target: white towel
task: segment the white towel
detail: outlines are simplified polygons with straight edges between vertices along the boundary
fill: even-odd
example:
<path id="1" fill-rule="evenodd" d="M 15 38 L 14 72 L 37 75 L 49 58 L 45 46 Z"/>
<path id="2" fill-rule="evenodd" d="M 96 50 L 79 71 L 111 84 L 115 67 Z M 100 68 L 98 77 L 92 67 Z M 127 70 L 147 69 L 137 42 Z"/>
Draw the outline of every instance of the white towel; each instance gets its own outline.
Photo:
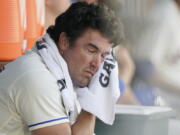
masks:
<path id="1" fill-rule="evenodd" d="M 49 70 L 54 76 L 57 80 L 57 85 L 58 83 L 61 92 L 63 103 L 65 107 L 66 113 L 70 116 L 70 120 L 73 121 L 74 116 L 76 116 L 78 112 L 77 111 L 75 103 L 75 99 L 76 97 L 74 93 L 72 81 L 70 77 L 67 65 L 65 61 L 60 54 L 55 43 L 54 42 L 47 33 L 41 39 L 36 42 L 36 51 L 39 53 L 43 60 Z"/>
<path id="2" fill-rule="evenodd" d="M 117 63 L 113 57 L 111 53 L 110 55 L 108 55 L 98 71 L 93 77 L 88 87 L 83 88 L 79 88 L 76 90 L 77 92 L 78 99 L 82 108 L 87 111 L 95 115 L 101 120 L 107 124 L 108 124 L 112 125 L 114 121 L 115 117 L 115 105 L 120 95 L 119 85 L 118 74 L 118 67 Z"/>
<path id="3" fill-rule="evenodd" d="M 117 62 L 116 62 L 113 57 L 112 54 L 108 55 L 98 71 L 93 77 L 88 87 L 82 88 L 78 88 L 74 91 L 77 93 L 78 99 L 82 108 L 87 111 L 93 114 L 103 121 L 104 122 L 108 124 L 113 124 L 113 123 L 115 116 L 115 105 L 117 100 L 120 95 L 119 87 Z M 57 84 L 59 85 L 62 97 L 63 102 L 67 113 L 70 117 L 70 120 L 73 120 L 74 116 L 78 115 L 77 114 L 77 110 L 75 106 L 75 102 L 76 96 L 74 92 L 72 81 L 70 77 L 67 65 L 65 61 L 61 55 L 60 54 L 54 42 L 47 33 L 41 39 L 37 41 L 35 50 L 39 53 L 50 72 L 54 75 L 57 80 Z"/>

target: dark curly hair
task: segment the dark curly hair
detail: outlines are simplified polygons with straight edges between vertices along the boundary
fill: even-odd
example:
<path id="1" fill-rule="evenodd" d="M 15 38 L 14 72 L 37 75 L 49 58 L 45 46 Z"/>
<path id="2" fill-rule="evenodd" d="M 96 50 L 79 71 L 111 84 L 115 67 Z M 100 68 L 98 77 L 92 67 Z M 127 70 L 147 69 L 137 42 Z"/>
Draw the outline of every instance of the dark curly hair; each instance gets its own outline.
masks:
<path id="1" fill-rule="evenodd" d="M 111 43 L 115 45 L 119 44 L 124 37 L 123 33 L 123 29 L 121 24 L 117 18 L 115 16 L 114 12 L 111 10 L 106 6 L 102 4 L 94 4 L 96 3 L 89 4 L 85 2 L 79 2 L 72 4 L 69 9 L 57 17 L 55 21 L 55 25 L 51 26 L 47 29 L 47 33 L 48 33 L 57 45 L 61 32 L 65 32 L 67 37 L 68 37 L 70 43 L 72 43 L 79 37 L 83 34 L 83 32 L 89 28 L 94 29 L 100 31 L 101 34 L 109 39 Z"/>

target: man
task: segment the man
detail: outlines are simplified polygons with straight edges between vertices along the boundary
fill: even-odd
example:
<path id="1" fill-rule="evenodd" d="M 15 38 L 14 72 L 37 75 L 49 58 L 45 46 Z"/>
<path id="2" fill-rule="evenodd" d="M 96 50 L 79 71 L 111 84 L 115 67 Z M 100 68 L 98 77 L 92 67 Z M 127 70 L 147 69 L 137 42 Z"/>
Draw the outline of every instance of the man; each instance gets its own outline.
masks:
<path id="1" fill-rule="evenodd" d="M 27 135 L 32 133 L 34 135 L 92 135 L 94 130 L 95 120 L 95 116 L 92 114 L 82 109 L 78 115 L 72 115 L 71 107 L 68 111 L 66 109 L 67 103 L 71 103 L 75 98 L 65 94 L 73 87 L 70 85 L 72 81 L 74 87 L 84 87 L 88 85 L 94 75 L 98 70 L 105 57 L 109 54 L 113 44 L 119 44 L 122 36 L 120 37 L 122 29 L 113 13 L 106 7 L 102 5 L 89 4 L 81 2 L 71 5 L 69 9 L 57 18 L 54 26 L 49 27 L 45 36 L 38 40 L 34 48 L 29 52 L 27 54 L 8 64 L 0 70 L 0 109 L 1 107 L 0 116 L 0 134 L 9 135 Z M 62 75 L 65 79 L 59 79 Z M 76 109 L 78 108 L 78 104 L 75 105 Z"/>

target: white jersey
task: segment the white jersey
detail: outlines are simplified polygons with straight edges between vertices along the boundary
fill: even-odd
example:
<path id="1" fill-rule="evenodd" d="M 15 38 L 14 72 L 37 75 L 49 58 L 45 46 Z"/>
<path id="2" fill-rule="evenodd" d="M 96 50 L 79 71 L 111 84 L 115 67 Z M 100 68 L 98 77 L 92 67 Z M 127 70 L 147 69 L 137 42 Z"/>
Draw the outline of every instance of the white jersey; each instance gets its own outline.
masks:
<path id="1" fill-rule="evenodd" d="M 61 97 L 61 94 L 55 78 L 49 71 L 44 64 L 39 56 L 36 53 L 32 52 L 21 57 L 15 61 L 10 63 L 11 64 L 6 65 L 4 70 L 0 72 L 0 135 L 27 135 L 31 134 L 30 130 L 33 130 L 44 127 L 66 122 L 70 122 L 64 108 Z"/>

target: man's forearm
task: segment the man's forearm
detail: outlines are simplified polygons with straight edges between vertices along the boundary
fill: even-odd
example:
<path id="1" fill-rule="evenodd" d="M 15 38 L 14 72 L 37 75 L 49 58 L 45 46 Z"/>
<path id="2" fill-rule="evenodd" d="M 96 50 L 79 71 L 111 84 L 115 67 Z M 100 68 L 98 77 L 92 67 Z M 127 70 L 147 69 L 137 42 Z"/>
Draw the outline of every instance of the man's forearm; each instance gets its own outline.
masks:
<path id="1" fill-rule="evenodd" d="M 94 132 L 95 122 L 96 117 L 90 113 L 83 110 L 82 110 L 76 121 L 72 126 L 71 128 L 72 130 L 72 135 L 93 135 Z"/>
<path id="2" fill-rule="evenodd" d="M 93 135 L 94 131 L 95 123 L 95 116 L 85 111 L 81 111 L 81 112 L 78 117 L 76 121 L 73 125 L 70 125 L 70 123 L 63 123 L 51 126 L 49 126 L 42 128 L 37 129 L 32 131 L 32 134 L 35 135 Z"/>

